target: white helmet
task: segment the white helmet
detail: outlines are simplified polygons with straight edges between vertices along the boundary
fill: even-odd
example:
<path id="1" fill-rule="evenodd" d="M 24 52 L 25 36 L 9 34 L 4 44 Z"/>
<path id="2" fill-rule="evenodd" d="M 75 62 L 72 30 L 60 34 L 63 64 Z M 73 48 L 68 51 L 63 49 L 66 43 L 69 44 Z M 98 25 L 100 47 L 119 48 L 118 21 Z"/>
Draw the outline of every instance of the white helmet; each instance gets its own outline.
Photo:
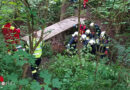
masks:
<path id="1" fill-rule="evenodd" d="M 74 34 L 72 34 L 72 37 L 78 36 L 78 32 L 76 32 L 78 31 L 74 32 Z"/>
<path id="2" fill-rule="evenodd" d="M 90 34 L 91 32 L 88 28 L 85 33 L 86 34 Z"/>
<path id="3" fill-rule="evenodd" d="M 81 35 L 81 40 L 86 40 L 86 35 L 84 34 Z"/>
<path id="4" fill-rule="evenodd" d="M 101 37 L 104 37 L 106 33 L 106 31 L 102 31 L 101 33 Z"/>
<path id="5" fill-rule="evenodd" d="M 95 40 L 93 39 L 92 38 L 89 42 L 90 46 L 91 45 L 95 44 Z"/>
<path id="6" fill-rule="evenodd" d="M 94 27 L 94 22 L 92 22 L 91 24 L 90 22 L 90 27 Z"/>

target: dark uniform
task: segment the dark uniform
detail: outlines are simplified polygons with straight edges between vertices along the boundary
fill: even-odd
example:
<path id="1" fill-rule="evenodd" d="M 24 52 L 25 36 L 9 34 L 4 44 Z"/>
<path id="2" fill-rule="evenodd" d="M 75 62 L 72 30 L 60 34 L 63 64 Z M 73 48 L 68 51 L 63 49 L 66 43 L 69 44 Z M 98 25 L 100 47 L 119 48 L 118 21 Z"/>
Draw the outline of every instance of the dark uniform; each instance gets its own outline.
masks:
<path id="1" fill-rule="evenodd" d="M 98 37 L 99 39 L 101 32 L 101 31 L 100 27 L 96 24 L 94 25 L 95 29 L 96 34 L 95 32 L 96 37 Z"/>
<path id="2" fill-rule="evenodd" d="M 72 37 L 68 45 L 70 45 L 66 48 L 70 49 L 68 48 L 74 48 L 75 50 L 77 41 L 77 35 L 76 37 Z"/>
<path id="3" fill-rule="evenodd" d="M 107 37 L 103 37 L 105 38 L 101 38 L 99 47 L 98 48 L 99 53 L 100 51 L 101 58 L 105 57 L 108 53 L 109 48 L 108 43 L 109 42 Z"/>

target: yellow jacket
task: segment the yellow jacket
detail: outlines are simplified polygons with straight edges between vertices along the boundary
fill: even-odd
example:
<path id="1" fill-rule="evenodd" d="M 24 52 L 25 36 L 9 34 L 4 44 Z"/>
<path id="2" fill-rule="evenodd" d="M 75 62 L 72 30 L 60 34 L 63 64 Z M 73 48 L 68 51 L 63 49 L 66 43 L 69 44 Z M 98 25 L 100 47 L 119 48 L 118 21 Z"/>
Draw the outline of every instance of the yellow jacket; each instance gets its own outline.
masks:
<path id="1" fill-rule="evenodd" d="M 36 48 L 33 54 L 35 57 L 36 58 L 40 58 L 42 54 L 42 48 L 44 45 L 44 43 L 42 41 Z M 34 37 L 33 43 L 33 47 L 34 47 L 38 40 L 35 38 Z M 27 43 L 29 46 L 29 41 Z"/>

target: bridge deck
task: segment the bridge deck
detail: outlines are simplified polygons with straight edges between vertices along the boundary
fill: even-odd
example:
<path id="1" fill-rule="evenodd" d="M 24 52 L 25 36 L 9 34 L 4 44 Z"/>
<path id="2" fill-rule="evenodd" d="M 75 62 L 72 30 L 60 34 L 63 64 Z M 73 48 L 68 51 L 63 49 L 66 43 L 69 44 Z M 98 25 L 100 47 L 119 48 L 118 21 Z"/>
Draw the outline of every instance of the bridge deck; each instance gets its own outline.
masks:
<path id="1" fill-rule="evenodd" d="M 71 17 L 66 19 L 65 19 L 52 25 L 47 27 L 44 29 L 44 33 L 43 38 L 44 36 L 43 40 L 47 40 L 53 37 L 54 36 L 55 36 L 71 28 L 76 24 L 78 24 L 78 17 Z M 26 36 L 22 38 L 22 40 L 27 41 L 30 39 L 28 38 L 30 37 Z M 41 32 L 41 30 L 38 31 L 38 35 L 40 38 Z M 82 22 L 86 19 L 81 18 L 80 21 Z"/>

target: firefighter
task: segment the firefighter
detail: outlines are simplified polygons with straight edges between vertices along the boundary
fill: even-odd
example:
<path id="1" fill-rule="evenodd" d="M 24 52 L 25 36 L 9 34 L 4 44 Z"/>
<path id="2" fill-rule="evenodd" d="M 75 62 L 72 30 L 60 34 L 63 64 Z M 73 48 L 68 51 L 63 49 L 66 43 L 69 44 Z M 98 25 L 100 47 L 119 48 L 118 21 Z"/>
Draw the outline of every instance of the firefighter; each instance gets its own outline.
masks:
<path id="1" fill-rule="evenodd" d="M 89 27 L 90 25 L 90 27 L 92 38 L 95 38 L 95 33 L 96 33 L 94 29 L 94 23 L 92 23 L 94 22 L 90 23 Z"/>
<path id="2" fill-rule="evenodd" d="M 75 31 L 73 35 L 72 33 L 72 37 L 68 45 L 67 44 L 67 49 L 74 48 L 75 49 L 76 48 L 76 44 L 78 41 L 78 32 L 76 30 L 76 33 Z"/>
<path id="3" fill-rule="evenodd" d="M 16 46 L 17 45 L 21 44 L 20 43 L 20 29 L 19 28 L 17 29 L 10 24 L 12 23 L 7 23 L 2 27 L 2 31 L 5 41 L 5 42 L 8 48 L 9 48 L 8 51 L 9 55 L 11 52 L 12 51 L 17 51 Z"/>
<path id="4" fill-rule="evenodd" d="M 93 37 L 90 30 L 91 29 L 87 29 L 85 33 L 87 37 L 87 38 L 91 39 Z"/>
<path id="5" fill-rule="evenodd" d="M 92 36 L 91 32 L 88 28 L 85 33 L 86 35 L 86 42 L 85 40 L 86 45 L 87 45 L 89 41 L 92 37 Z"/>
<path id="6" fill-rule="evenodd" d="M 102 31 L 100 37 L 100 48 L 99 46 L 100 50 L 99 49 L 101 57 L 102 59 L 103 57 L 108 55 L 109 46 L 108 45 L 108 39 L 106 35 L 106 32 L 104 31 Z"/>
<path id="7" fill-rule="evenodd" d="M 104 41 L 106 37 L 106 32 L 104 31 L 102 31 L 100 37 L 100 39 L 101 37 Z"/>
<path id="8" fill-rule="evenodd" d="M 85 34 L 86 29 L 87 29 L 86 25 L 82 22 L 80 25 L 80 35 Z"/>
<path id="9" fill-rule="evenodd" d="M 35 62 L 36 66 L 31 66 L 32 74 L 34 79 L 37 79 L 38 77 L 38 70 L 39 70 L 38 66 L 40 65 L 41 61 L 42 52 L 42 48 L 44 45 L 42 41 L 36 48 L 33 54 L 36 60 Z M 34 47 L 38 41 L 38 37 L 37 32 L 34 32 L 33 46 Z M 29 41 L 27 43 L 29 46 Z M 27 46 L 26 48 L 28 48 Z"/>
<path id="10" fill-rule="evenodd" d="M 90 23 L 90 28 L 94 31 L 92 32 L 94 37 L 97 38 L 99 38 L 101 33 L 101 30 L 99 26 L 93 22 Z"/>
<path id="11" fill-rule="evenodd" d="M 100 37 L 101 31 L 100 27 L 96 24 L 95 24 L 96 36 L 98 39 Z"/>
<path id="12" fill-rule="evenodd" d="M 87 39 L 87 36 L 84 34 L 82 34 L 81 37 L 81 39 L 80 39 L 84 46 L 86 46 L 88 43 L 86 39 Z"/>
<path id="13" fill-rule="evenodd" d="M 94 54 L 96 53 L 96 49 L 95 44 L 96 43 L 94 38 L 90 39 L 88 43 L 91 47 L 92 48 L 91 53 Z"/>

